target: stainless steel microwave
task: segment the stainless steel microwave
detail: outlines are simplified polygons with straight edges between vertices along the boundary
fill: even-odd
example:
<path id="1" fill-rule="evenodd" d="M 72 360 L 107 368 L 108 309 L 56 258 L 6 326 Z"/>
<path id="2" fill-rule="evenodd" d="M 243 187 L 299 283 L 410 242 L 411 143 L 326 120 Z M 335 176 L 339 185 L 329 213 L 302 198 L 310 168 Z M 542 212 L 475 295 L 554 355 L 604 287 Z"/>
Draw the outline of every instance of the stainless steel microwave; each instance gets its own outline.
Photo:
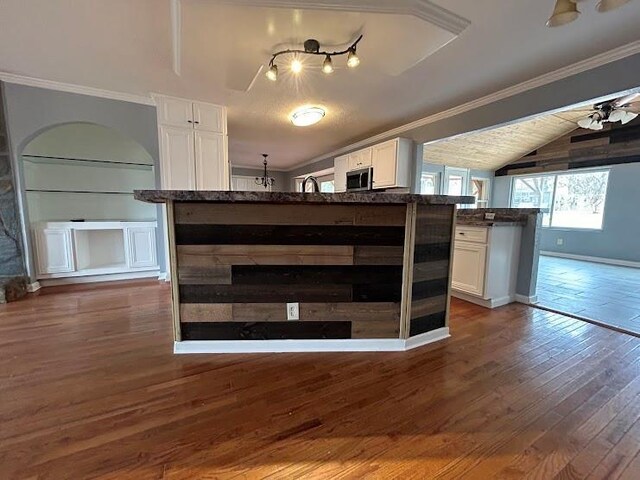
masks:
<path id="1" fill-rule="evenodd" d="M 371 166 L 367 168 L 351 171 L 347 173 L 347 183 L 346 190 L 351 192 L 356 191 L 363 191 L 372 190 L 372 174 L 373 170 Z"/>

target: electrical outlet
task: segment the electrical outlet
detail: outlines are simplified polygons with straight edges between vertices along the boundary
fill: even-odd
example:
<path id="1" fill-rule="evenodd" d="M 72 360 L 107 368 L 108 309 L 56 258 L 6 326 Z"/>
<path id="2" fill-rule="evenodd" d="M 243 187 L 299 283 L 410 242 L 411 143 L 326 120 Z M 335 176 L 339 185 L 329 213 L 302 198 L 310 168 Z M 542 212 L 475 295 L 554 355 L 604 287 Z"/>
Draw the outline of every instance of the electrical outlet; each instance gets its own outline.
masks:
<path id="1" fill-rule="evenodd" d="M 299 320 L 299 303 L 287 303 L 287 320 Z"/>
<path id="2" fill-rule="evenodd" d="M 495 213 L 493 212 L 489 212 L 491 213 L 485 213 L 485 220 L 494 220 L 495 218 Z"/>
<path id="3" fill-rule="evenodd" d="M 556 243 L 558 246 L 562 246 L 564 243 L 564 239 L 562 238 L 558 238 L 556 239 Z"/>

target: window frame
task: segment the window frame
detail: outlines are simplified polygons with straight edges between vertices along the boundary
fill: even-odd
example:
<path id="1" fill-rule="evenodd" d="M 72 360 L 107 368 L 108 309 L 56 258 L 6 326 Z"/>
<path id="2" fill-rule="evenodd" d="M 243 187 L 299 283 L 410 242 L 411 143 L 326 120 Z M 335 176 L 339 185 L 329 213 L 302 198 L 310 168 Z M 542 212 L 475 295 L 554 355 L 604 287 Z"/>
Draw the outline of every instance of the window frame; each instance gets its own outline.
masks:
<path id="1" fill-rule="evenodd" d="M 515 182 L 518 179 L 546 177 L 553 177 L 553 186 L 550 206 L 549 209 L 549 226 L 541 225 L 545 229 L 550 229 L 558 231 L 573 231 L 596 232 L 601 232 L 605 229 L 606 211 L 606 206 L 608 199 L 610 183 L 609 180 L 611 168 L 596 167 L 595 168 L 568 170 L 530 174 L 514 175 L 511 180 L 510 184 L 509 199 L 509 204 L 510 208 L 520 208 L 513 206 L 513 197 Z M 601 228 L 581 227 L 567 227 L 553 226 L 553 213 L 556 201 L 556 193 L 558 177 L 560 176 L 584 174 L 585 173 L 598 173 L 601 172 L 607 172 L 607 183 L 604 195 L 604 202 L 602 214 Z"/>

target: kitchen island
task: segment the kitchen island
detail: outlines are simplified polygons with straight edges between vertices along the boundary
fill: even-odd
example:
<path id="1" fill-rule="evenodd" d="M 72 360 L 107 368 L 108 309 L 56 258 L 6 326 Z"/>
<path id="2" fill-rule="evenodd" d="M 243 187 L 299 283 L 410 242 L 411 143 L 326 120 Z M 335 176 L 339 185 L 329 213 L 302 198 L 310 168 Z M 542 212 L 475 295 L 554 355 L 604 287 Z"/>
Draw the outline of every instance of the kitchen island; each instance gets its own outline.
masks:
<path id="1" fill-rule="evenodd" d="M 344 194 L 146 190 L 134 192 L 137 200 L 166 204 L 176 353 L 283 351 L 336 351 L 403 350 L 447 337 L 453 239 L 457 204 L 473 202 L 473 198 L 432 195 L 349 193 Z"/>

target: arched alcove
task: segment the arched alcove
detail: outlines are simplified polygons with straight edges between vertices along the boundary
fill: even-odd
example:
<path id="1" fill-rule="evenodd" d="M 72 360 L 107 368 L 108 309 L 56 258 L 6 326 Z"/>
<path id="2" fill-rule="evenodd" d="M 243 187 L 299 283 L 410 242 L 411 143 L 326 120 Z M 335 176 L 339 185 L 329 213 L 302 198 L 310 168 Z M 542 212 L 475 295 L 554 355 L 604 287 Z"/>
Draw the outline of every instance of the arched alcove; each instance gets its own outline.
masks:
<path id="1" fill-rule="evenodd" d="M 47 221 L 90 220 L 156 220 L 156 207 L 133 200 L 133 189 L 155 188 L 154 160 L 142 145 L 111 128 L 92 123 L 80 122 L 54 125 L 34 134 L 26 143 L 21 153 L 24 189 L 26 194 L 29 223 Z"/>

